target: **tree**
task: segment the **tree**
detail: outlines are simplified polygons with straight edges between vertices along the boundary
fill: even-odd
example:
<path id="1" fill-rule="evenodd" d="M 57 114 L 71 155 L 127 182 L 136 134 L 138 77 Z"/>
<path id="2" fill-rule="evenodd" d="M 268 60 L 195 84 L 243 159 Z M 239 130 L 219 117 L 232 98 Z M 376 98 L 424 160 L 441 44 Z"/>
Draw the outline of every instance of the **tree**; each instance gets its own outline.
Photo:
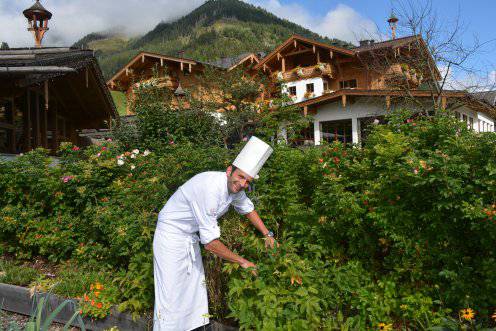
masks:
<path id="1" fill-rule="evenodd" d="M 488 89 L 488 84 L 489 70 L 481 70 L 478 63 L 474 61 L 493 40 L 480 41 L 476 35 L 469 41 L 463 38 L 466 32 L 466 27 L 461 20 L 460 12 L 450 19 L 443 18 L 434 10 L 432 0 L 394 0 L 393 5 L 393 11 L 399 20 L 397 30 L 402 36 L 418 36 L 410 41 L 407 51 L 397 48 L 390 49 L 384 48 L 376 50 L 370 52 L 367 65 L 373 70 L 386 74 L 386 85 L 402 89 L 410 100 L 414 102 L 418 108 L 427 110 L 443 108 L 443 92 L 451 89 L 464 90 L 469 92 Z M 413 90 L 431 90 L 431 103 L 427 105 L 414 97 Z M 455 80 L 455 76 L 462 76 L 466 78 L 463 82 Z"/>
<path id="2" fill-rule="evenodd" d="M 7 42 L 1 42 L 0 45 L 0 50 L 6 50 L 10 49 L 10 48 Z"/>

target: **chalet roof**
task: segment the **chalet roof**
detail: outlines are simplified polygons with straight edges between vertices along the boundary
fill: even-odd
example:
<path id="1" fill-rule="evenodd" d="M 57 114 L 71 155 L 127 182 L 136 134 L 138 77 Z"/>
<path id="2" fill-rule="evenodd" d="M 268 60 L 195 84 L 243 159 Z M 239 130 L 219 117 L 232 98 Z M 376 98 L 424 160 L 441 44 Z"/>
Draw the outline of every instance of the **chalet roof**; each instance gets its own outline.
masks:
<path id="1" fill-rule="evenodd" d="M 340 89 L 331 93 L 327 93 L 315 98 L 310 99 L 293 104 L 300 107 L 313 106 L 326 103 L 344 95 L 349 96 L 372 96 L 383 97 L 387 96 L 422 97 L 432 97 L 434 92 L 427 90 L 412 90 L 408 91 L 398 90 L 358 89 Z M 459 98 L 468 96 L 466 91 L 449 91 L 445 90 L 442 95 L 448 97 L 457 97 Z"/>
<path id="2" fill-rule="evenodd" d="M 486 91 L 473 93 L 474 97 L 487 103 L 492 106 L 496 107 L 496 90 L 492 90 L 494 91 Z"/>
<path id="3" fill-rule="evenodd" d="M 334 92 L 321 95 L 321 96 L 300 102 L 293 105 L 303 108 L 308 107 L 313 107 L 335 101 L 346 96 L 371 97 L 409 97 L 420 98 L 424 97 L 431 98 L 435 92 L 427 90 L 412 90 L 408 91 L 396 90 L 380 90 L 358 89 L 341 89 Z M 446 90 L 442 92 L 442 97 L 451 98 L 455 98 L 466 104 L 470 108 L 487 114 L 496 119 L 496 107 L 484 102 L 465 91 Z"/>
<path id="4" fill-rule="evenodd" d="M 255 69 L 260 69 L 263 65 L 276 56 L 282 50 L 297 41 L 324 48 L 349 56 L 353 56 L 355 53 L 354 51 L 346 48 L 332 45 L 324 43 L 311 39 L 297 35 L 292 35 L 294 36 L 289 37 L 286 41 L 281 44 L 265 57 L 261 59 L 259 63 L 255 67 Z"/>
<path id="5" fill-rule="evenodd" d="M 250 56 L 253 56 L 257 58 L 257 59 L 262 57 L 266 54 L 263 52 L 254 53 L 252 52 L 246 52 L 233 57 L 227 57 L 219 59 L 218 60 L 205 62 L 205 64 L 209 65 L 226 70 L 236 66 L 237 65 L 242 61 Z"/>
<path id="6" fill-rule="evenodd" d="M 98 83 L 98 88 L 102 91 L 105 101 L 105 105 L 111 116 L 116 117 L 117 112 L 112 98 L 106 86 L 104 78 L 100 68 L 92 50 L 82 50 L 77 48 L 63 47 L 47 47 L 45 48 L 13 48 L 5 50 L 0 50 L 0 75 L 11 77 L 15 77 L 19 76 L 24 77 L 24 84 L 29 85 L 36 84 L 44 81 L 76 72 L 85 68 L 89 69 L 93 72 Z"/>
<path id="7" fill-rule="evenodd" d="M 369 51 L 384 48 L 398 47 L 409 44 L 410 43 L 417 40 L 419 40 L 422 38 L 418 35 L 414 35 L 412 36 L 408 36 L 389 40 L 380 42 L 373 42 L 372 44 L 361 46 L 352 49 L 356 52 L 358 52 Z"/>

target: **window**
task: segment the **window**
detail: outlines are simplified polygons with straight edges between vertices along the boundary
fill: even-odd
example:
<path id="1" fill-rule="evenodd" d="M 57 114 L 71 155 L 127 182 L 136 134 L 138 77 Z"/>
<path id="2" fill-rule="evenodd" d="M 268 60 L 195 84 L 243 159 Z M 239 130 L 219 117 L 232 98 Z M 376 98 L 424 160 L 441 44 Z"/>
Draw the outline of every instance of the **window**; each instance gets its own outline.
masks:
<path id="1" fill-rule="evenodd" d="M 467 115 L 466 114 L 462 114 L 462 120 L 467 123 Z"/>
<path id="2" fill-rule="evenodd" d="M 351 118 L 350 120 L 328 121 L 321 122 L 321 132 L 322 140 L 324 140 L 331 143 L 335 141 L 339 141 L 346 144 L 346 143 L 351 144 L 352 142 L 352 123 Z"/>
<path id="3" fill-rule="evenodd" d="M 308 84 L 306 84 L 306 92 L 313 93 L 314 91 L 314 84 L 312 83 Z"/>
<path id="4" fill-rule="evenodd" d="M 326 81 L 323 82 L 323 86 L 324 92 L 330 91 L 329 90 L 329 83 Z"/>
<path id="5" fill-rule="evenodd" d="M 288 92 L 290 96 L 296 96 L 296 86 L 291 86 L 288 88 Z"/>
<path id="6" fill-rule="evenodd" d="M 340 81 L 340 87 L 341 89 L 350 88 L 356 88 L 357 86 L 357 80 L 355 79 L 351 79 L 353 80 Z"/>

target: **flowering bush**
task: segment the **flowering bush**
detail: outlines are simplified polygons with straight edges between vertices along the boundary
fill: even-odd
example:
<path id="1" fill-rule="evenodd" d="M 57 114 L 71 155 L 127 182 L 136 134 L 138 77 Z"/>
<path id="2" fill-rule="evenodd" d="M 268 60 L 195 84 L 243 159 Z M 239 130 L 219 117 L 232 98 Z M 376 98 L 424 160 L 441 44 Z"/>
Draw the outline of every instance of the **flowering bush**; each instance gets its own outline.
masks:
<path id="1" fill-rule="evenodd" d="M 80 301 L 80 314 L 84 316 L 86 315 L 95 318 L 103 318 L 110 314 L 110 309 L 112 305 L 116 303 L 116 299 L 117 295 L 115 288 L 105 286 L 98 282 L 90 285 L 90 291 L 84 294 Z"/>
<path id="2" fill-rule="evenodd" d="M 412 329 L 440 325 L 451 319 L 460 320 L 459 309 L 472 309 L 478 322 L 491 326 L 495 306 L 496 280 L 495 268 L 496 137 L 494 133 L 475 133 L 448 117 L 412 118 L 408 115 L 390 118 L 388 125 L 376 125 L 361 150 L 336 144 L 319 148 L 297 149 L 279 145 L 254 184 L 254 191 L 248 193 L 266 223 L 275 233 L 282 246 L 275 252 L 266 252 L 259 236 L 238 216 L 230 214 L 221 222 L 222 239 L 229 246 L 258 265 L 258 278 L 229 264 L 220 274 L 222 264 L 209 254 L 205 255 L 211 312 L 216 317 L 232 316 L 246 329 L 385 329 L 398 328 Z M 140 146 L 123 149 L 112 141 L 82 150 L 68 144 L 61 147 L 59 164 L 53 166 L 43 150 L 36 150 L 0 166 L 0 252 L 22 259 L 40 255 L 56 262 L 70 260 L 112 272 L 113 281 L 104 287 L 116 286 L 120 291 L 99 302 L 94 290 L 87 291 L 88 302 L 83 300 L 87 314 L 95 316 L 106 311 L 107 304 L 120 302 L 120 308 L 138 313 L 150 310 L 153 304 L 152 240 L 158 212 L 171 194 L 185 181 L 200 171 L 225 169 L 239 148 L 197 147 L 179 142 L 149 152 Z"/>

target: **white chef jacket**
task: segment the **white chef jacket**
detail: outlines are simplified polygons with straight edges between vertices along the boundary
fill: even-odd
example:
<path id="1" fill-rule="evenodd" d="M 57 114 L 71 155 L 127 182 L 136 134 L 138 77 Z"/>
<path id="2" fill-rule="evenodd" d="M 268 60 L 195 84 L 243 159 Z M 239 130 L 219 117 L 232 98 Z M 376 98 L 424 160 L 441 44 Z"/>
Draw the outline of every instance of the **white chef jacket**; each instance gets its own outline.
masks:
<path id="1" fill-rule="evenodd" d="M 204 245 L 220 237 L 220 230 L 216 220 L 226 213 L 231 204 L 237 212 L 243 215 L 251 212 L 255 209 L 253 204 L 243 191 L 234 194 L 230 194 L 227 187 L 227 176 L 225 172 L 216 172 L 212 171 L 198 174 L 189 180 L 178 189 L 170 198 L 159 214 L 158 218 L 158 222 L 170 225 L 185 233 L 194 233 L 199 232 L 201 243 Z"/>
<path id="2" fill-rule="evenodd" d="M 209 323 L 207 290 L 198 240 L 205 245 L 220 237 L 220 231 L 217 221 L 228 209 L 231 203 L 240 214 L 245 214 L 254 210 L 253 204 L 243 191 L 233 194 L 228 193 L 226 172 L 204 172 L 193 177 L 180 187 L 170 198 L 159 214 L 157 227 L 153 243 L 155 288 L 154 331 L 185 331 L 194 329 Z"/>

